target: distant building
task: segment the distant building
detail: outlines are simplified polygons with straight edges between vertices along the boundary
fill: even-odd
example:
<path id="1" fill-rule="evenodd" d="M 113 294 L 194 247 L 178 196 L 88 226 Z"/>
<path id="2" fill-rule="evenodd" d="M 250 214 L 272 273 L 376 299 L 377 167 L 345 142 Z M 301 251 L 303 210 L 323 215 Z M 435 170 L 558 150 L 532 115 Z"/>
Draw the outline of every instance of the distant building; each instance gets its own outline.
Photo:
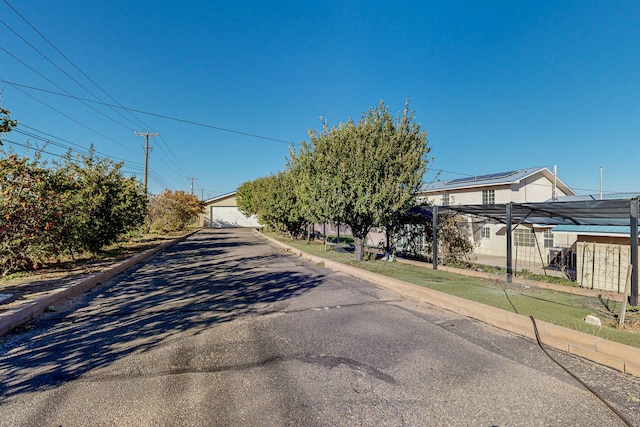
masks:
<path id="1" fill-rule="evenodd" d="M 236 199 L 236 192 L 231 192 L 204 201 L 205 205 L 205 212 L 199 215 L 199 225 L 204 227 L 221 228 L 249 227 L 252 228 L 261 227 L 255 215 L 248 217 L 238 210 Z"/>
<path id="2" fill-rule="evenodd" d="M 429 203 L 436 206 L 503 204 L 513 202 L 541 202 L 562 197 L 577 195 L 574 191 L 546 167 L 534 167 L 517 170 L 429 183 L 424 185 L 417 197 L 419 203 Z M 514 259 L 515 269 L 539 270 L 543 266 L 548 265 L 553 259 L 562 257 L 561 252 L 572 246 L 575 240 L 575 236 L 554 237 L 550 226 L 536 226 L 531 227 L 519 226 L 513 230 Z M 465 227 L 476 248 L 475 252 L 480 259 L 482 255 L 506 258 L 506 226 L 486 218 L 466 217 L 461 227 Z"/>

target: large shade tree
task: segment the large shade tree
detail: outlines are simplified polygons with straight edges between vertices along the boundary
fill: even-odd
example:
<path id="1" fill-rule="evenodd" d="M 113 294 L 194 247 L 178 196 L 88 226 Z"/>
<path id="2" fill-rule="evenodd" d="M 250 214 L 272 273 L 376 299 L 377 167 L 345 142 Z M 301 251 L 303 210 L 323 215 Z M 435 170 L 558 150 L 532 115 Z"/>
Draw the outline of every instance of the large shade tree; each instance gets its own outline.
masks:
<path id="1" fill-rule="evenodd" d="M 262 224 L 269 225 L 274 229 L 288 232 L 292 238 L 297 237 L 308 222 L 298 194 L 296 190 L 299 171 L 288 169 L 283 172 L 243 183 L 237 190 L 236 198 L 239 210 L 246 215 L 256 215 Z"/>
<path id="2" fill-rule="evenodd" d="M 430 149 L 427 145 L 426 133 L 415 120 L 414 113 L 409 110 L 408 99 L 402 112 L 394 118 L 383 101 L 365 113 L 357 123 L 351 120 L 330 128 L 325 120 L 322 131 L 309 131 L 310 143 L 303 142 L 298 154 L 291 152 L 290 166 L 299 171 L 298 191 L 306 209 L 313 219 L 347 224 L 351 228 L 355 245 L 355 260 L 362 260 L 365 238 L 374 225 L 391 227 L 399 216 L 415 204 L 415 197 L 426 169 Z"/>

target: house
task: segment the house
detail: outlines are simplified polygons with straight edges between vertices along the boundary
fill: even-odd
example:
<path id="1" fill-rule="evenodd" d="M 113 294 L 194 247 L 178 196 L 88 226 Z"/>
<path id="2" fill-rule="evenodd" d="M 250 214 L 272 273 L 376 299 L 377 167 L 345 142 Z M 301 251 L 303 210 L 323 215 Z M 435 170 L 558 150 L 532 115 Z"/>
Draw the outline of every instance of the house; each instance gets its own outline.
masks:
<path id="1" fill-rule="evenodd" d="M 198 221 L 198 225 L 205 227 L 222 228 L 245 227 L 261 227 L 255 215 L 248 217 L 238 210 L 236 199 L 236 192 L 231 192 L 204 201 L 205 205 L 205 212 L 199 215 Z"/>
<path id="2" fill-rule="evenodd" d="M 531 167 L 517 170 L 429 183 L 424 185 L 417 197 L 419 204 L 426 203 L 436 206 L 477 205 L 489 205 L 511 203 L 543 202 L 550 199 L 555 200 L 561 197 L 577 195 L 574 191 L 546 167 Z M 527 226 L 519 225 L 513 231 L 514 257 L 515 269 L 539 270 L 550 263 L 575 242 L 575 236 L 566 235 L 555 237 L 551 230 L 551 225 Z M 481 263 L 486 259 L 497 265 L 505 265 L 501 260 L 506 257 L 506 226 L 486 218 L 466 216 L 461 224 L 467 232 L 475 246 L 475 253 Z"/>
<path id="3" fill-rule="evenodd" d="M 575 279 L 582 287 L 609 290 L 620 293 L 624 293 L 631 261 L 630 230 L 629 226 L 603 225 L 586 225 L 562 224 L 555 226 L 552 230 L 553 234 L 566 240 L 576 240 L 574 246 L 576 273 Z M 558 198 L 558 201 L 621 200 L 640 199 L 640 193 L 613 193 L 615 194 L 570 196 Z"/>

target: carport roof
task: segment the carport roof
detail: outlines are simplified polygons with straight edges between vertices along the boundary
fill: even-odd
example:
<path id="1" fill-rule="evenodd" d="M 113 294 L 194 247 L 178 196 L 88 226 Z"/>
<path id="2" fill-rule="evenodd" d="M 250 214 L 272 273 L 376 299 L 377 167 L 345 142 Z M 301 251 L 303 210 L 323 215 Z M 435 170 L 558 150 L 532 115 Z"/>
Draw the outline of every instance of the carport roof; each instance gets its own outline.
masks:
<path id="1" fill-rule="evenodd" d="M 631 222 L 630 199 L 618 200 L 596 200 L 561 202 L 522 203 L 511 203 L 511 212 L 512 222 L 536 225 L 546 225 L 553 226 L 562 224 L 608 226 L 625 226 L 629 227 Z M 443 206 L 438 207 L 439 212 L 453 211 L 459 213 L 486 217 L 501 223 L 507 224 L 507 204 L 494 204 L 492 205 L 465 205 Z M 432 210 L 430 206 L 425 208 Z"/>

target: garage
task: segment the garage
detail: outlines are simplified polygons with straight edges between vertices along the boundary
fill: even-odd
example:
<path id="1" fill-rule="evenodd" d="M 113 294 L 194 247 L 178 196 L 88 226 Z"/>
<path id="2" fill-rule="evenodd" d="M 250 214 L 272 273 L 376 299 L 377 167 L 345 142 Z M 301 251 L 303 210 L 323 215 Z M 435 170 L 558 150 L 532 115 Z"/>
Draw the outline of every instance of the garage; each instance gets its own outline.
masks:
<path id="1" fill-rule="evenodd" d="M 235 196 L 235 192 L 218 196 L 205 201 L 205 211 L 201 223 L 204 227 L 221 228 L 249 227 L 252 228 L 261 227 L 255 216 L 248 217 L 238 210 Z"/>
<path id="2" fill-rule="evenodd" d="M 239 211 L 237 207 L 221 206 L 211 206 L 210 209 L 211 227 L 216 228 L 241 227 L 258 227 L 260 226 L 254 217 L 247 217 Z"/>

